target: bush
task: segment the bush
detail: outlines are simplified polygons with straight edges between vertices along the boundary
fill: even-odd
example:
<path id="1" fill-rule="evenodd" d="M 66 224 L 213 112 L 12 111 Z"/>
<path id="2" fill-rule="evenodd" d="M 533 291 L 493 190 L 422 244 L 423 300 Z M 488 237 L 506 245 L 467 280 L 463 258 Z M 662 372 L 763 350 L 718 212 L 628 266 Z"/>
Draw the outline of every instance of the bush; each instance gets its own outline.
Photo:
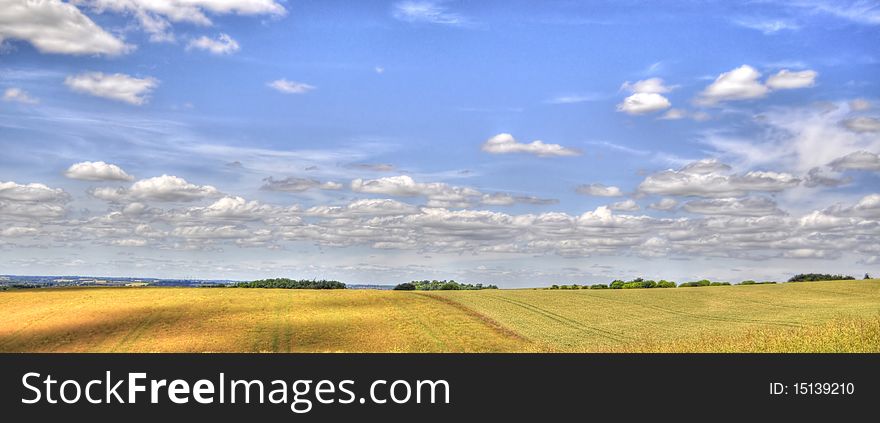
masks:
<path id="1" fill-rule="evenodd" d="M 711 281 L 710 286 L 731 286 L 731 283 L 729 282 L 712 282 Z"/>
<path id="2" fill-rule="evenodd" d="M 610 285 L 610 289 L 621 289 L 625 283 L 624 281 L 620 280 L 613 280 Z"/>
<path id="3" fill-rule="evenodd" d="M 661 280 L 656 284 L 657 289 L 658 288 L 674 288 L 676 287 L 676 283 L 671 281 Z"/>
<path id="4" fill-rule="evenodd" d="M 851 276 L 838 274 L 834 275 L 830 274 L 824 274 L 810 273 L 808 274 L 799 274 L 794 276 L 787 281 L 790 282 L 796 282 L 819 281 L 849 280 L 854 280 L 855 278 Z"/>
<path id="5" fill-rule="evenodd" d="M 689 282 L 682 283 L 678 286 L 680 287 L 696 287 L 709 286 L 711 285 L 711 281 L 704 279 L 704 280 Z"/>
<path id="6" fill-rule="evenodd" d="M 772 284 L 776 284 L 776 282 L 774 281 L 767 281 L 757 282 L 753 280 L 745 280 L 738 284 L 739 285 L 759 285 Z"/>
<path id="7" fill-rule="evenodd" d="M 594 284 L 589 287 L 589 289 L 607 289 L 609 288 L 608 285 L 604 284 Z"/>
<path id="8" fill-rule="evenodd" d="M 459 285 L 457 283 L 453 282 L 448 282 L 443 284 L 440 288 L 440 290 L 459 290 L 461 289 Z"/>
<path id="9" fill-rule="evenodd" d="M 408 283 L 402 283 L 397 285 L 392 289 L 397 290 L 408 291 L 416 289 L 415 285 L 407 282 Z"/>

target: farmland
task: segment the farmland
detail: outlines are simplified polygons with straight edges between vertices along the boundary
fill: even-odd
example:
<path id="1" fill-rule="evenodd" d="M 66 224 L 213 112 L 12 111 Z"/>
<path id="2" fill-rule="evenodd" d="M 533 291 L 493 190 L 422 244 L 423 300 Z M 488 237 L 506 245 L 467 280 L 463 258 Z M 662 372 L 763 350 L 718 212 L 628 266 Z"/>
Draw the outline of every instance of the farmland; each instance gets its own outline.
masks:
<path id="1" fill-rule="evenodd" d="M 316 290 L 197 288 L 73 288 L 0 291 L 0 351 L 81 352 L 527 352 L 818 351 L 880 351 L 880 280 L 811 282 L 770 285 L 638 290 L 510 290 L 410 292 L 365 290 Z"/>

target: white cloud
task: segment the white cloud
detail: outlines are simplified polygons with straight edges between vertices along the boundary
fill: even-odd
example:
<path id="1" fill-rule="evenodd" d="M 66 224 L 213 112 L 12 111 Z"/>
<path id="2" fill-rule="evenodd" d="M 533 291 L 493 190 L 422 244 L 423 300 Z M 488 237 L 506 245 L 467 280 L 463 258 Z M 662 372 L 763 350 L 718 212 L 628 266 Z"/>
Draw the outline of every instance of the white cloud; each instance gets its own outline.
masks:
<path id="1" fill-rule="evenodd" d="M 733 198 L 711 199 L 694 200 L 687 202 L 683 205 L 683 210 L 693 213 L 708 215 L 749 216 L 753 216 L 757 217 L 784 214 L 784 212 L 778 208 L 776 202 L 769 198 L 765 197 L 747 197 L 743 198 Z"/>
<path id="2" fill-rule="evenodd" d="M 638 81 L 634 83 L 625 82 L 621 88 L 633 93 L 624 99 L 622 103 L 618 104 L 617 109 L 619 111 L 634 115 L 644 114 L 663 110 L 671 107 L 671 102 L 661 94 L 671 91 L 672 87 L 665 86 L 662 79 L 658 78 L 650 78 L 650 79 Z"/>
<path id="3" fill-rule="evenodd" d="M 761 74 L 751 66 L 743 65 L 735 69 L 721 74 L 716 78 L 714 82 L 704 89 L 698 97 L 697 102 L 704 105 L 712 105 L 722 101 L 754 99 L 763 97 L 768 93 L 769 89 L 759 81 Z"/>
<path id="4" fill-rule="evenodd" d="M 811 70 L 798 71 L 780 70 L 779 72 L 769 77 L 766 82 L 767 87 L 773 90 L 790 89 L 796 89 L 810 87 L 814 86 L 818 73 Z"/>
<path id="5" fill-rule="evenodd" d="M 202 36 L 192 40 L 187 44 L 187 49 L 197 49 L 204 50 L 216 55 L 231 54 L 240 50 L 240 47 L 237 41 L 231 38 L 228 34 L 220 33 L 216 39 L 212 39 L 206 36 Z"/>
<path id="6" fill-rule="evenodd" d="M 854 151 L 880 151 L 880 139 L 876 138 L 876 133 L 856 132 L 847 129 L 839 123 L 850 115 L 849 108 L 843 102 L 818 107 L 814 105 L 798 107 L 778 107 L 772 108 L 756 117 L 754 123 L 761 127 L 759 132 L 749 137 L 732 137 L 717 133 L 709 133 L 703 141 L 719 152 L 719 156 L 736 163 L 740 168 L 751 168 L 773 166 L 803 173 L 817 167 L 824 167 L 834 160 Z"/>
<path id="7" fill-rule="evenodd" d="M 5 200 L 35 202 L 62 202 L 67 200 L 69 196 L 61 188 L 51 188 L 46 185 L 39 183 L 19 184 L 15 182 L 10 181 L 6 182 L 0 182 L 0 200 Z"/>
<path id="8" fill-rule="evenodd" d="M 139 78 L 120 73 L 112 74 L 106 74 L 99 72 L 88 72 L 75 75 L 65 78 L 65 84 L 73 91 L 124 102 L 134 105 L 141 105 L 147 102 L 149 94 L 159 85 L 159 81 L 153 77 Z"/>
<path id="9" fill-rule="evenodd" d="M 766 84 L 760 81 L 761 73 L 749 65 L 743 65 L 737 68 L 719 75 L 714 82 L 705 88 L 698 96 L 695 101 L 698 105 L 709 106 L 728 101 L 745 100 L 763 98 L 773 90 L 796 89 L 814 86 L 818 73 L 812 70 L 794 71 L 783 69 L 767 78 Z"/>
<path id="10" fill-rule="evenodd" d="M 659 111 L 671 107 L 671 102 L 662 95 L 654 93 L 635 93 L 624 99 L 622 103 L 618 104 L 617 110 L 623 112 L 633 115 L 637 115 Z"/>
<path id="11" fill-rule="evenodd" d="M 835 170 L 857 170 L 880 171 L 880 155 L 865 151 L 857 151 L 834 160 L 829 165 Z"/>
<path id="12" fill-rule="evenodd" d="M 316 89 L 316 87 L 302 82 L 291 81 L 284 79 L 280 79 L 268 83 L 268 86 L 280 92 L 287 94 L 302 94 Z"/>
<path id="13" fill-rule="evenodd" d="M 70 200 L 70 196 L 63 190 L 59 188 L 52 188 L 46 185 L 39 183 L 19 184 L 15 182 L 0 182 L 0 216 L 4 217 L 0 221 L 5 223 L 5 219 L 20 220 L 56 219 L 66 215 L 64 204 Z"/>
<path id="14" fill-rule="evenodd" d="M 24 104 L 38 104 L 39 100 L 33 97 L 25 91 L 19 88 L 12 87 L 5 90 L 3 96 L 3 100 L 9 102 L 16 102 Z"/>
<path id="15" fill-rule="evenodd" d="M 371 180 L 356 179 L 351 182 L 351 188 L 353 192 L 408 197 L 422 196 L 428 198 L 428 205 L 432 207 L 442 207 L 461 208 L 469 206 L 482 196 L 481 192 L 472 188 L 451 186 L 444 183 L 421 183 L 414 181 L 410 176 L 403 175 L 399 176 L 388 177 Z"/>
<path id="16" fill-rule="evenodd" d="M 171 23 L 183 22 L 203 26 L 209 26 L 213 24 L 208 14 L 224 15 L 231 14 L 255 16 L 256 15 L 283 16 L 288 12 L 277 0 L 123 0 L 73 0 L 74 3 L 90 7 L 97 12 L 103 12 L 107 11 L 130 14 L 137 19 L 142 29 L 149 33 L 153 41 L 173 41 L 175 36 L 171 32 Z"/>
<path id="17" fill-rule="evenodd" d="M 663 198 L 655 203 L 649 204 L 648 208 L 656 210 L 665 211 L 670 211 L 676 208 L 679 202 L 671 198 Z"/>
<path id="18" fill-rule="evenodd" d="M 385 72 L 385 68 L 380 66 L 375 66 L 374 68 L 374 72 L 378 74 L 382 74 Z"/>
<path id="19" fill-rule="evenodd" d="M 867 99 L 858 98 L 850 101 L 848 104 L 851 110 L 856 111 L 862 111 L 870 109 L 872 105 Z"/>
<path id="20" fill-rule="evenodd" d="M 111 188 L 107 187 L 91 189 L 89 193 L 93 196 L 100 199 L 113 202 L 136 201 L 186 202 L 219 196 L 220 192 L 212 186 L 207 185 L 203 186 L 192 184 L 177 176 L 164 175 L 137 181 L 129 188 Z"/>
<path id="21" fill-rule="evenodd" d="M 801 180 L 790 174 L 767 171 L 751 171 L 744 174 L 726 175 L 729 166 L 714 160 L 704 160 L 690 164 L 678 170 L 671 169 L 650 175 L 639 185 L 638 192 L 645 194 L 708 197 L 738 197 L 754 191 L 759 192 L 778 192 L 798 185 Z"/>
<path id="22" fill-rule="evenodd" d="M 78 55 L 95 55 L 100 54 L 112 56 L 123 54 L 134 48 L 97 25 L 74 5 L 57 0 L 28 1 L 24 0 L 1 0 L 0 5 L 0 44 L 6 39 L 26 40 L 42 53 L 48 53 Z"/>
<path id="23" fill-rule="evenodd" d="M 615 211 L 637 211 L 641 209 L 636 202 L 632 199 L 628 199 L 620 202 L 613 203 L 609 208 Z"/>
<path id="24" fill-rule="evenodd" d="M 581 185 L 576 188 L 576 192 L 580 194 L 593 196 L 610 197 L 622 196 L 623 194 L 619 187 L 613 186 L 606 186 L 602 184 L 590 184 L 588 185 Z"/>
<path id="25" fill-rule="evenodd" d="M 492 154 L 526 153 L 542 157 L 559 156 L 573 156 L 580 155 L 580 151 L 555 144 L 547 144 L 539 140 L 534 141 L 530 143 L 519 143 L 511 134 L 501 133 L 487 140 L 482 146 L 482 151 Z"/>
<path id="26" fill-rule="evenodd" d="M 322 182 L 314 179 L 290 177 L 278 180 L 270 177 L 264 179 L 264 185 L 260 188 L 264 190 L 288 192 L 303 192 L 311 189 L 338 190 L 343 188 L 342 184 L 330 181 Z"/>
<path id="27" fill-rule="evenodd" d="M 687 111 L 682 109 L 670 109 L 660 118 L 667 120 L 675 120 L 682 119 L 688 117 Z"/>
<path id="28" fill-rule="evenodd" d="M 880 132 L 880 120 L 872 117 L 858 117 L 842 120 L 841 124 L 851 131 L 859 133 Z"/>
<path id="29" fill-rule="evenodd" d="M 129 181 L 134 180 L 132 176 L 128 174 L 118 166 L 113 164 L 109 164 L 102 161 L 90 162 L 79 162 L 72 165 L 65 171 L 64 175 L 69 178 L 74 179 L 92 181 Z"/>
<path id="30" fill-rule="evenodd" d="M 462 25 L 468 23 L 468 19 L 459 14 L 450 12 L 436 1 L 421 1 L 403 1 L 393 4 L 392 16 L 397 19 L 408 22 L 419 22 L 449 25 Z"/>
<path id="31" fill-rule="evenodd" d="M 660 78 L 650 78 L 645 80 L 641 80 L 634 83 L 626 82 L 622 85 L 621 89 L 629 91 L 633 93 L 656 93 L 661 94 L 670 92 L 675 87 L 669 87 L 665 86 L 664 81 Z"/>

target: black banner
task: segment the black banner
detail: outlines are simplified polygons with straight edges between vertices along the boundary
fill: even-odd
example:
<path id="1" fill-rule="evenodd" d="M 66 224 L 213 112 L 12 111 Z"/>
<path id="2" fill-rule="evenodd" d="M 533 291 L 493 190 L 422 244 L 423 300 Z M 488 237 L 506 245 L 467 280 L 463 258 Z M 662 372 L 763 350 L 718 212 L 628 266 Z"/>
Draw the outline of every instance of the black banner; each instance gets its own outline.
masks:
<path id="1" fill-rule="evenodd" d="M 763 421 L 773 418 L 841 418 L 870 415 L 879 397 L 880 355 L 744 354 L 288 354 L 273 355 L 225 354 L 0 354 L 0 404 L 4 416 L 43 421 L 65 420 L 114 421 L 136 418 L 211 421 L 253 421 L 258 418 L 313 421 L 337 421 L 350 418 L 392 421 L 457 419 L 500 421 L 549 421 L 598 418 L 674 417 L 711 420 L 737 416 Z M 139 388 L 129 397 L 130 384 Z"/>

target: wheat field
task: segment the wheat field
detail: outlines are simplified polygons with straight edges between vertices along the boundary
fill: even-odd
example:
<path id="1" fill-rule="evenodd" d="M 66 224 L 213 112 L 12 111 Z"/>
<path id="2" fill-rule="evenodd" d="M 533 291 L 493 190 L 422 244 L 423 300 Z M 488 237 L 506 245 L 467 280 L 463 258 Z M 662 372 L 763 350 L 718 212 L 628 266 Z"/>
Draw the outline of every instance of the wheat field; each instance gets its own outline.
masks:
<path id="1" fill-rule="evenodd" d="M 508 290 L 413 292 L 365 290 L 306 290 L 207 288 L 77 288 L 0 291 L 0 352 L 581 352 L 880 352 L 880 280 L 795 283 L 770 285 L 628 290 Z"/>

